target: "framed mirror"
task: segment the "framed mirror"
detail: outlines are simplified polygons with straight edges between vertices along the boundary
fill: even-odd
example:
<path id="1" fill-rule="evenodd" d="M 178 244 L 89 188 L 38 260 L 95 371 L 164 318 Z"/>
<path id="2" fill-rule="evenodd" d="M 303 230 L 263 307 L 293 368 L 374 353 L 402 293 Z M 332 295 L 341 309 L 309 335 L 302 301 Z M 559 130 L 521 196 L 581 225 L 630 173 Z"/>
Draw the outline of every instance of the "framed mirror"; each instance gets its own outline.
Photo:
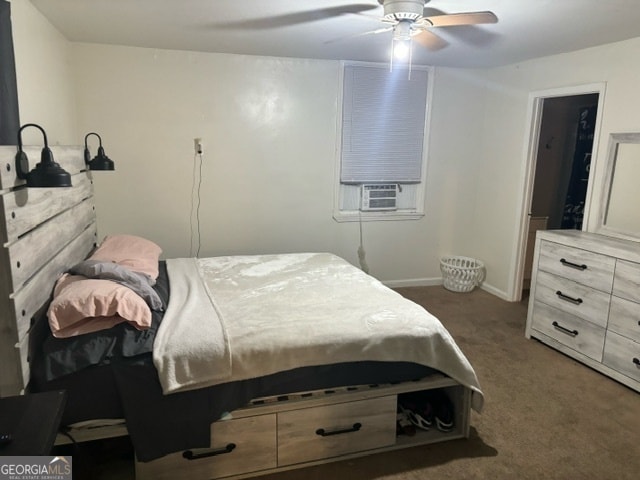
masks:
<path id="1" fill-rule="evenodd" d="M 640 209 L 638 205 L 640 201 L 640 133 L 611 133 L 606 163 L 606 168 L 598 226 L 598 233 L 623 238 L 640 241 Z"/>

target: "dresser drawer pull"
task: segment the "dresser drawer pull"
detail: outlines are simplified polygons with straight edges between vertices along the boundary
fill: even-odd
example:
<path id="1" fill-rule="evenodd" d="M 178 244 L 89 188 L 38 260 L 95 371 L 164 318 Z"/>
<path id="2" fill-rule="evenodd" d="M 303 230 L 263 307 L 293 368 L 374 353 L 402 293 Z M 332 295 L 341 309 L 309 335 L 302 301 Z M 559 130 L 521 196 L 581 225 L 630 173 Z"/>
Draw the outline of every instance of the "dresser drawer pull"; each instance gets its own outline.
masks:
<path id="1" fill-rule="evenodd" d="M 554 327 L 563 333 L 564 333 L 573 337 L 577 336 L 580 333 L 576 330 L 570 330 L 558 324 L 555 320 L 552 324 L 553 328 Z"/>
<path id="2" fill-rule="evenodd" d="M 354 423 L 352 427 L 350 428 L 339 430 L 330 431 L 326 431 L 322 428 L 316 430 L 316 434 L 323 437 L 335 435 L 348 433 L 355 432 L 359 431 L 363 425 L 360 423 Z"/>
<path id="3" fill-rule="evenodd" d="M 562 258 L 560 261 L 563 265 L 569 267 L 577 269 L 582 271 L 588 269 L 587 265 L 583 264 L 580 265 L 572 262 L 567 261 L 566 259 Z"/>
<path id="4" fill-rule="evenodd" d="M 639 359 L 636 357 L 634 357 L 632 361 L 633 361 L 633 362 L 636 366 L 640 367 L 640 359 Z"/>
<path id="5" fill-rule="evenodd" d="M 574 298 L 565 294 L 564 295 L 560 290 L 556 291 L 556 295 L 561 299 L 568 302 L 572 303 L 576 305 L 579 305 L 583 303 L 583 300 L 580 298 Z"/>
<path id="6" fill-rule="evenodd" d="M 189 450 L 183 452 L 183 458 L 190 460 L 196 460 L 206 458 L 223 454 L 230 453 L 236 448 L 236 444 L 230 443 L 224 447 L 214 450 L 209 451 L 204 453 L 197 454 Z"/>

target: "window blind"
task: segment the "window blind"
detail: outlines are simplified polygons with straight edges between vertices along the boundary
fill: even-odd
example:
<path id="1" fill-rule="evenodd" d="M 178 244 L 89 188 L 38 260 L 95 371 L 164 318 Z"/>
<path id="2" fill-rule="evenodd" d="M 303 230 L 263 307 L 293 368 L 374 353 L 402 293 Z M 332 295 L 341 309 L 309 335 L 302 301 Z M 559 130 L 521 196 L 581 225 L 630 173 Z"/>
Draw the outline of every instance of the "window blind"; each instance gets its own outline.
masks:
<path id="1" fill-rule="evenodd" d="M 410 78 L 406 69 L 397 68 L 390 72 L 388 67 L 374 65 L 344 65 L 342 127 L 341 183 L 373 183 L 380 182 L 409 183 L 421 181 L 423 145 L 425 128 L 428 70 L 413 69 Z"/>

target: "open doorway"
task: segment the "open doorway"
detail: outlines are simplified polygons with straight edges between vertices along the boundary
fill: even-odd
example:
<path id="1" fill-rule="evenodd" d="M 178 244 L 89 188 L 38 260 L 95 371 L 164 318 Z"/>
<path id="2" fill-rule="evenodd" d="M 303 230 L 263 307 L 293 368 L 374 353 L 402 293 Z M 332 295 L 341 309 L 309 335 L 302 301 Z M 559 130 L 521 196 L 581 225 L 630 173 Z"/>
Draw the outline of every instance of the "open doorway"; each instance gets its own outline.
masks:
<path id="1" fill-rule="evenodd" d="M 531 277 L 535 238 L 537 230 L 558 229 L 575 229 L 582 230 L 588 217 L 591 193 L 591 173 L 595 156 L 591 154 L 597 147 L 597 136 L 605 85 L 597 84 L 567 89 L 534 93 L 530 96 L 532 119 L 528 151 L 528 173 L 525 188 L 519 250 L 520 256 L 517 263 L 514 292 L 514 299 L 519 300 L 527 296 Z"/>
<path id="2" fill-rule="evenodd" d="M 548 217 L 547 229 L 582 229 L 593 144 L 599 93 L 547 98 L 543 100 L 543 109 L 539 134 L 533 190 L 530 211 L 532 217 Z"/>

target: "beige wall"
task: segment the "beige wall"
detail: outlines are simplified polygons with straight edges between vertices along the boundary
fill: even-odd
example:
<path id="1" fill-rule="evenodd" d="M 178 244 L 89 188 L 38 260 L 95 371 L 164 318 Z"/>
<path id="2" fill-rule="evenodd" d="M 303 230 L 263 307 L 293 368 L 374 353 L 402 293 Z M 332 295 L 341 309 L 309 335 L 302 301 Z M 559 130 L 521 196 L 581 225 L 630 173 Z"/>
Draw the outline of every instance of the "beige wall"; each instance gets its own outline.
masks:
<path id="1" fill-rule="evenodd" d="M 68 43 L 24 0 L 12 1 L 22 121 L 42 122 L 56 143 L 80 143 L 89 130 L 101 133 L 107 153 L 116 163 L 116 172 L 95 175 L 100 234 L 125 231 L 145 235 L 161 243 L 167 256 L 189 255 L 193 152 L 193 137 L 202 137 L 205 149 L 201 203 L 202 255 L 315 250 L 334 252 L 357 264 L 358 224 L 338 223 L 332 219 L 339 62 L 195 53 Z M 529 92 L 538 90 L 607 81 L 600 143 L 595 160 L 605 155 L 609 132 L 640 131 L 637 54 L 640 39 L 591 49 L 488 70 L 436 69 L 428 164 L 425 218 L 419 221 L 367 222 L 363 227 L 367 259 L 373 275 L 394 283 L 427 283 L 439 277 L 438 259 L 445 254 L 469 255 L 482 259 L 488 267 L 486 288 L 504 298 L 511 298 L 524 184 L 524 160 L 527 142 Z M 47 71 L 46 85 L 38 74 L 42 61 Z"/>
<path id="2" fill-rule="evenodd" d="M 357 223 L 338 223 L 332 218 L 334 193 L 339 76 L 340 62 L 212 54 L 80 44 L 74 46 L 75 76 L 80 129 L 101 133 L 107 154 L 116 162 L 116 172 L 95 176 L 99 228 L 102 234 L 126 231 L 152 237 L 163 246 L 167 256 L 189 256 L 194 137 L 201 137 L 205 149 L 201 193 L 201 256 L 298 251 L 332 251 L 357 264 L 359 231 Z M 427 217 L 418 221 L 368 222 L 362 227 L 370 272 L 383 280 L 425 281 L 425 277 L 439 277 L 435 244 L 440 229 L 428 227 L 439 223 L 439 211 L 430 208 Z"/>
<path id="3" fill-rule="evenodd" d="M 71 44 L 38 12 L 28 0 L 11 0 L 12 25 L 19 101 L 20 124 L 35 123 L 43 127 L 51 145 L 60 145 L 79 144 L 82 139 L 78 137 L 77 131 L 75 94 L 74 89 L 75 82 L 72 73 Z M 36 128 L 28 128 L 23 131 L 23 143 L 42 145 L 42 135 Z"/>
<path id="4" fill-rule="evenodd" d="M 519 223 L 523 208 L 522 201 L 525 177 L 524 163 L 528 141 L 527 131 L 530 120 L 528 116 L 529 92 L 602 82 L 606 82 L 606 91 L 603 108 L 599 143 L 592 162 L 594 173 L 592 210 L 596 212 L 599 201 L 609 133 L 640 131 L 640 91 L 637 87 L 640 74 L 640 62 L 636 61 L 640 38 L 604 46 L 540 59 L 495 69 L 474 71 L 469 82 L 471 88 L 476 89 L 478 84 L 483 84 L 485 104 L 483 114 L 471 120 L 482 125 L 483 137 L 477 156 L 467 158 L 460 168 L 478 171 L 475 187 L 477 191 L 471 234 L 458 237 L 457 250 L 469 251 L 487 264 L 489 285 L 497 289 L 496 293 L 512 299 L 516 294 L 513 290 Z M 588 229 L 592 231 L 597 214 L 590 215 Z"/>

